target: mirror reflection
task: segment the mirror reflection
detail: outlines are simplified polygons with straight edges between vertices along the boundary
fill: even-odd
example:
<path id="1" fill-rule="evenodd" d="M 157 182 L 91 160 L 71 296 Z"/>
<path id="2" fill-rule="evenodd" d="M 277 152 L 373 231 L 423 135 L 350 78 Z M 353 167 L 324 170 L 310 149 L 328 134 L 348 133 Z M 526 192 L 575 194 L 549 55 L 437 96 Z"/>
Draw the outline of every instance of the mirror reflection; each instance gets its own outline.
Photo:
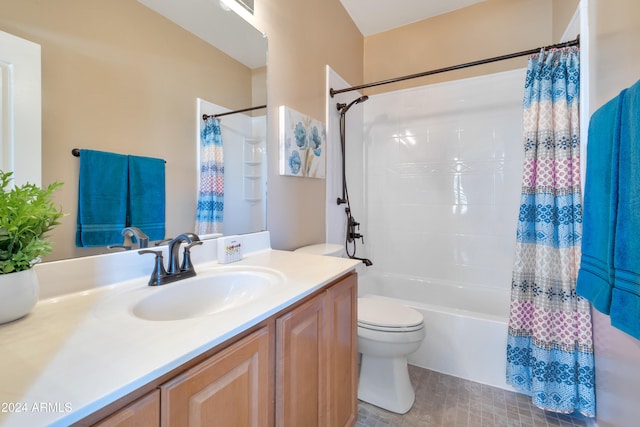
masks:
<path id="1" fill-rule="evenodd" d="M 65 184 L 55 197 L 67 215 L 51 235 L 55 250 L 45 261 L 104 253 L 108 248 L 76 248 L 75 241 L 78 194 L 79 159 L 71 154 L 72 149 L 78 148 L 164 159 L 166 163 L 166 238 L 194 230 L 198 188 L 198 157 L 199 133 L 203 120 L 199 112 L 202 100 L 208 102 L 208 115 L 266 104 L 266 40 L 261 33 L 231 11 L 223 11 L 217 2 L 194 0 L 177 2 L 165 0 L 125 0 L 114 2 L 59 0 L 48 2 L 37 0 L 0 0 L 0 30 L 41 45 L 42 121 L 42 184 L 59 181 Z M 245 141 L 266 135 L 266 130 L 257 130 L 256 120 L 265 123 L 266 110 L 258 110 L 252 113 L 231 115 L 221 118 L 224 139 L 225 126 L 231 143 L 236 132 L 244 150 Z M 229 190 L 243 198 L 246 163 L 243 150 L 238 157 L 238 165 L 225 164 L 226 180 Z M 259 220 L 235 226 L 224 234 L 264 230 L 266 207 L 259 206 Z M 266 197 L 261 200 L 245 200 L 237 206 L 243 210 L 265 202 Z M 221 28 L 211 23 L 225 22 L 222 34 L 202 32 L 202 28 Z M 225 211 L 225 217 L 236 219 L 247 216 L 245 212 Z M 249 128 L 242 129 L 232 121 L 249 121 Z M 216 37 L 227 42 L 225 46 L 214 46 Z"/>

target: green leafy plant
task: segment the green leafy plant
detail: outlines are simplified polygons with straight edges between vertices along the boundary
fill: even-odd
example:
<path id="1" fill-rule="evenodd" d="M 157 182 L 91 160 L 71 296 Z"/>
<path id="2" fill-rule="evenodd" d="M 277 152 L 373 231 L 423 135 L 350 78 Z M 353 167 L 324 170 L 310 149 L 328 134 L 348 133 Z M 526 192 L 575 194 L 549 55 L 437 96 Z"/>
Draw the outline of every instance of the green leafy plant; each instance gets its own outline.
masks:
<path id="1" fill-rule="evenodd" d="M 27 270 L 43 256 L 48 254 L 53 250 L 50 242 L 44 239 L 44 235 L 58 224 L 60 224 L 58 220 L 64 215 L 61 210 L 56 207 L 51 199 L 51 194 L 63 184 L 58 182 L 52 184 L 44 189 L 29 183 L 9 188 L 13 173 L 0 171 L 0 185 L 2 189 L 0 193 L 0 274 L 5 274 Z"/>

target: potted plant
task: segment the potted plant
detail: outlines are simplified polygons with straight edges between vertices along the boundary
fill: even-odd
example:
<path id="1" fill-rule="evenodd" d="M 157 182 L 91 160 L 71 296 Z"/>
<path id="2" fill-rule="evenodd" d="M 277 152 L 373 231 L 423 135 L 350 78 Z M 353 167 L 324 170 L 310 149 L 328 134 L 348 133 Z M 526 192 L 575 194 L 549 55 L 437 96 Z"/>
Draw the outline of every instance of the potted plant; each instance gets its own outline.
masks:
<path id="1" fill-rule="evenodd" d="M 45 234 L 59 224 L 59 220 L 63 215 L 62 211 L 56 207 L 51 199 L 52 193 L 63 184 L 55 182 L 44 189 L 29 183 L 11 188 L 12 172 L 4 172 L 0 169 L 0 250 L 0 324 L 20 318 L 29 313 L 38 300 L 38 286 L 37 277 L 32 268 L 42 257 L 50 253 L 52 249 L 51 243 L 45 239 Z"/>

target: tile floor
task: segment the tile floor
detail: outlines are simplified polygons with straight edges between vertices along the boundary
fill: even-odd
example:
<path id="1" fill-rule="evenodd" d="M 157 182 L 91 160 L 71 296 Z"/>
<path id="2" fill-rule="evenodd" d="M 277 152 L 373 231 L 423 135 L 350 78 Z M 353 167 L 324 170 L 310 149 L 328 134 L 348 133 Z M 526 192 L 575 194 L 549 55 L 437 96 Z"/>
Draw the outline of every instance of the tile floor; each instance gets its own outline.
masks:
<path id="1" fill-rule="evenodd" d="M 403 415 L 398 415 L 360 401 L 358 419 L 356 427 L 525 427 L 537 427 L 558 426 L 567 427 L 592 425 L 588 418 L 565 415 L 546 412 L 532 405 L 530 397 L 517 393 L 504 390 L 413 366 L 409 366 L 410 376 L 416 389 L 416 402 L 409 412 Z"/>

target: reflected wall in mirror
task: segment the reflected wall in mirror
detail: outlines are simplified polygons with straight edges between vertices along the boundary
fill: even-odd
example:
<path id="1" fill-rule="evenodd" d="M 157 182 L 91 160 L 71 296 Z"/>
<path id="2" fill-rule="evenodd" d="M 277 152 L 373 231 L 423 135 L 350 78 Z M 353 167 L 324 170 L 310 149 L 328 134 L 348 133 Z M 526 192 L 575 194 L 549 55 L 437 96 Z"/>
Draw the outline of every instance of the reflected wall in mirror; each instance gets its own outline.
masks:
<path id="1" fill-rule="evenodd" d="M 28 182 L 37 185 L 41 185 L 41 76 L 41 50 L 40 45 L 5 32 L 0 31 L 0 169 L 6 172 L 13 172 L 11 185 L 22 185 Z"/>
<path id="2" fill-rule="evenodd" d="M 230 114 L 228 109 L 202 99 L 198 99 L 198 113 L 202 116 L 208 116 L 220 114 L 219 120 L 224 160 L 224 206 L 223 219 L 219 224 L 221 232 L 226 235 L 242 234 L 266 228 L 266 178 L 267 174 L 266 137 L 267 126 L 265 115 L 253 117 L 243 114 Z M 199 164 L 203 153 L 203 145 L 199 144 L 198 156 Z M 205 125 L 204 119 L 200 124 L 200 131 Z M 232 212 L 233 216 L 226 213 Z"/>
<path id="3" fill-rule="evenodd" d="M 42 185 L 59 180 L 65 184 L 55 197 L 67 215 L 50 236 L 55 250 L 45 261 L 104 253 L 107 248 L 75 248 L 79 160 L 71 155 L 72 148 L 83 148 L 166 159 L 166 230 L 167 238 L 194 229 L 197 194 L 196 142 L 201 117 L 197 116 L 196 98 L 203 98 L 232 111 L 266 103 L 266 38 L 242 19 L 227 15 L 224 22 L 237 18 L 235 26 L 246 26 L 254 35 L 264 60 L 261 64 L 246 65 L 203 39 L 204 35 L 195 36 L 196 29 L 185 30 L 189 22 L 178 24 L 136 0 L 108 2 L 93 0 L 60 0 L 43 2 L 39 0 L 0 0 L 0 29 L 40 45 L 42 58 Z M 232 13 L 219 9 L 217 1 L 192 0 L 177 2 L 145 0 L 149 5 L 175 3 L 207 22 L 207 16 L 213 22 L 213 13 Z M 237 46 L 247 43 L 247 38 L 231 38 Z"/>

